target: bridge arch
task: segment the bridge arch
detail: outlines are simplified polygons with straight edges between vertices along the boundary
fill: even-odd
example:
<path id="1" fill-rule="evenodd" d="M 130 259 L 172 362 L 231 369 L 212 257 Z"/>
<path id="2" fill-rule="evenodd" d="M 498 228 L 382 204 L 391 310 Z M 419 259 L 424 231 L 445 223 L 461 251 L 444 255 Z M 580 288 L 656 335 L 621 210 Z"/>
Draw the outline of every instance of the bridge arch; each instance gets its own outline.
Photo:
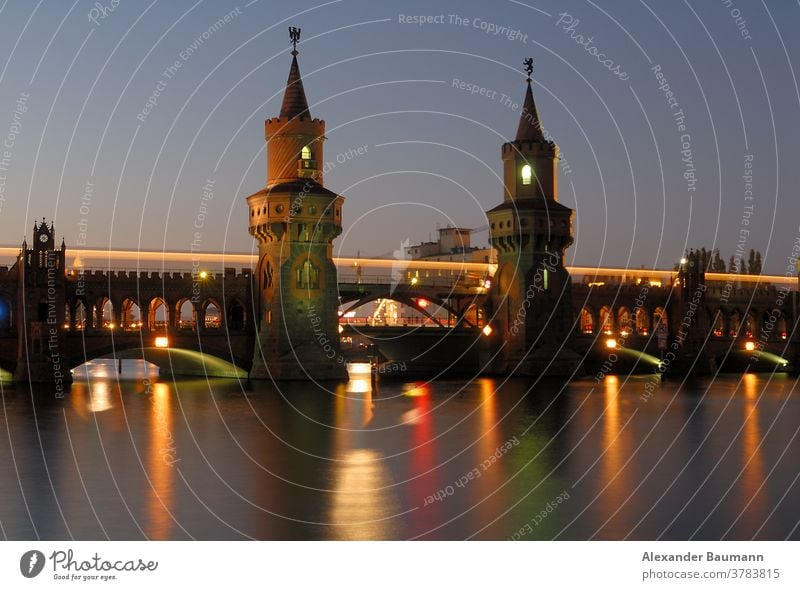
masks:
<path id="1" fill-rule="evenodd" d="M 631 314 L 629 309 L 625 306 L 621 306 L 617 312 L 617 328 L 620 334 L 626 337 L 632 330 Z"/>
<path id="2" fill-rule="evenodd" d="M 149 301 L 147 309 L 147 317 L 148 327 L 150 331 L 155 331 L 166 330 L 169 325 L 170 319 L 170 313 L 169 306 L 163 297 L 156 296 Z"/>
<path id="3" fill-rule="evenodd" d="M 611 308 L 608 306 L 604 306 L 600 308 L 599 315 L 599 324 L 601 332 L 608 334 L 613 333 L 614 329 L 614 320 Z"/>
<path id="4" fill-rule="evenodd" d="M 349 303 L 353 304 L 345 308 L 344 313 L 348 313 L 357 309 L 369 303 L 379 300 L 385 300 L 399 303 L 421 313 L 427 318 L 443 327 L 446 327 L 424 306 L 420 305 L 419 301 L 423 299 L 446 311 L 455 318 L 459 322 L 466 326 L 475 327 L 475 323 L 467 319 L 467 313 L 461 314 L 454 308 L 445 301 L 440 298 L 431 296 L 427 294 L 424 297 L 415 293 L 402 293 L 396 292 L 388 297 L 386 293 L 374 293 L 361 296 L 344 296 L 340 302 L 343 307 Z M 476 308 L 475 312 L 476 322 L 479 315 Z M 466 310 L 468 311 L 472 306 Z"/>
<path id="5" fill-rule="evenodd" d="M 197 311 L 196 307 L 190 298 L 184 297 L 179 299 L 175 305 L 175 327 L 180 330 L 195 330 L 197 323 Z"/>
<path id="6" fill-rule="evenodd" d="M 741 318 L 740 314 L 738 310 L 732 310 L 728 317 L 728 336 L 731 338 L 737 338 L 740 330 Z"/>
<path id="7" fill-rule="evenodd" d="M 727 318 L 724 309 L 719 308 L 712 312 L 710 310 L 708 314 L 711 319 L 711 328 L 712 336 L 719 338 L 726 336 L 726 324 Z"/>
<path id="8" fill-rule="evenodd" d="M 643 307 L 636 308 L 635 317 L 635 326 L 636 334 L 643 336 L 647 336 L 650 332 L 650 317 L 648 311 Z"/>
<path id="9" fill-rule="evenodd" d="M 204 330 L 220 330 L 223 326 L 223 322 L 222 307 L 215 298 L 207 298 L 201 305 L 201 311 L 202 325 Z"/>
<path id="10" fill-rule="evenodd" d="M 588 305 L 584 305 L 580 311 L 579 326 L 580 333 L 587 335 L 593 334 L 595 330 L 595 322 L 593 313 Z"/>
<path id="11" fill-rule="evenodd" d="M 129 296 L 122 301 L 120 319 L 120 329 L 128 331 L 134 331 L 142 328 L 142 315 L 141 310 L 134 297 Z"/>
<path id="12" fill-rule="evenodd" d="M 226 326 L 227 330 L 236 331 L 244 330 L 247 323 L 246 309 L 243 303 L 238 298 L 232 297 L 227 305 L 226 320 Z"/>

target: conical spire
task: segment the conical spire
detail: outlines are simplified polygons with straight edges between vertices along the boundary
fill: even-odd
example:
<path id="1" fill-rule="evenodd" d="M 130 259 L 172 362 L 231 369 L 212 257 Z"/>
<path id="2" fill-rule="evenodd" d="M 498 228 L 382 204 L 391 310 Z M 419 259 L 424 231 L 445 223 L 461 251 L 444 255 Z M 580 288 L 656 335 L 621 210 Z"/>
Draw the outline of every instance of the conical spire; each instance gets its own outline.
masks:
<path id="1" fill-rule="evenodd" d="M 538 141 L 545 142 L 546 140 L 544 136 L 533 96 L 531 84 L 532 81 L 531 76 L 533 66 L 531 60 L 525 60 L 526 70 L 528 74 L 527 81 L 527 88 L 516 136 L 515 141 Z"/>
<path id="2" fill-rule="evenodd" d="M 293 56 L 284 96 L 280 113 L 280 118 L 293 118 L 301 116 L 306 117 L 310 116 L 309 109 L 297 60 L 297 51 L 293 49 L 292 54 Z"/>

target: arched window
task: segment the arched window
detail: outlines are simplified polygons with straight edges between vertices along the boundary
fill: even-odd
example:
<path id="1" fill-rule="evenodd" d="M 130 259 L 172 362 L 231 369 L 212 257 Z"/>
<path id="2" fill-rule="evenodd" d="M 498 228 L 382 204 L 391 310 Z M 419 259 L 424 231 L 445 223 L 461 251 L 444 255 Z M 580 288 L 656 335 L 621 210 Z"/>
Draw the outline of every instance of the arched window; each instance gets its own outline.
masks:
<path id="1" fill-rule="evenodd" d="M 297 288 L 314 289 L 319 289 L 319 271 L 308 258 L 297 268 L 296 284 Z"/>
<path id="2" fill-rule="evenodd" d="M 532 169 L 530 165 L 526 164 L 522 166 L 521 172 L 522 184 L 525 185 L 530 185 L 532 180 Z"/>
<path id="3" fill-rule="evenodd" d="M 581 333 L 586 334 L 592 334 L 594 331 L 594 321 L 591 312 L 584 306 L 581 311 L 580 320 L 580 329 Z"/>
<path id="4" fill-rule="evenodd" d="M 637 334 L 644 336 L 648 335 L 650 330 L 648 313 L 645 309 L 640 307 L 636 311 L 635 317 L 636 329 Z"/>
<path id="5" fill-rule="evenodd" d="M 610 308 L 604 306 L 601 308 L 599 318 L 602 333 L 610 334 L 613 333 L 613 317 Z"/>
<path id="6" fill-rule="evenodd" d="M 617 325 L 621 336 L 626 337 L 631 331 L 631 318 L 629 310 L 625 307 L 621 307 L 618 312 L 617 317 Z"/>
<path id="7" fill-rule="evenodd" d="M 301 153 L 301 159 L 304 160 L 311 160 L 311 156 L 312 156 L 310 147 L 306 145 L 302 148 Z"/>

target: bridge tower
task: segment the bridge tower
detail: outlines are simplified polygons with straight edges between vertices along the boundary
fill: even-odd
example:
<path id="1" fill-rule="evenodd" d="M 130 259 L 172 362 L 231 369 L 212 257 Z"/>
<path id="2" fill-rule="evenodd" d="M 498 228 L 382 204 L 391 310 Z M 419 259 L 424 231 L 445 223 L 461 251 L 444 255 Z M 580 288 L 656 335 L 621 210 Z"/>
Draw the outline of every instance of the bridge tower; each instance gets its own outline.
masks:
<path id="1" fill-rule="evenodd" d="M 56 394 L 63 394 L 63 385 L 71 381 L 70 371 L 66 361 L 65 332 L 62 328 L 66 320 L 66 288 L 65 259 L 66 249 L 63 239 L 60 248 L 56 249 L 53 223 L 48 227 L 43 218 L 41 224 L 33 223 L 33 245 L 30 249 L 23 239 L 20 256 L 16 264 L 17 278 L 17 294 L 16 319 L 18 338 L 17 362 L 14 377 L 15 381 L 50 382 L 56 385 Z"/>
<path id="2" fill-rule="evenodd" d="M 293 45 L 291 65 L 279 117 L 265 121 L 265 136 L 267 143 L 267 176 L 265 188 L 247 198 L 249 210 L 249 233 L 259 241 L 259 256 L 254 285 L 259 289 L 259 296 L 253 298 L 258 332 L 251 378 L 260 379 L 299 380 L 335 380 L 347 378 L 346 366 L 339 353 L 337 272 L 333 261 L 332 242 L 341 232 L 341 215 L 344 198 L 324 187 L 322 170 L 325 121 L 311 117 L 297 60 L 300 29 L 289 28 Z"/>
<path id="3" fill-rule="evenodd" d="M 573 211 L 558 202 L 557 169 L 559 154 L 556 144 L 546 137 L 541 125 L 531 87 L 532 59 L 525 62 L 527 76 L 525 96 L 515 139 L 502 145 L 504 185 L 504 202 L 487 212 L 490 228 L 490 240 L 498 255 L 498 270 L 490 297 L 492 313 L 491 325 L 495 330 L 499 350 L 496 364 L 491 368 L 494 372 L 557 376 L 572 375 L 580 360 L 571 350 L 573 316 L 570 277 L 564 265 L 565 250 L 573 243 Z"/>

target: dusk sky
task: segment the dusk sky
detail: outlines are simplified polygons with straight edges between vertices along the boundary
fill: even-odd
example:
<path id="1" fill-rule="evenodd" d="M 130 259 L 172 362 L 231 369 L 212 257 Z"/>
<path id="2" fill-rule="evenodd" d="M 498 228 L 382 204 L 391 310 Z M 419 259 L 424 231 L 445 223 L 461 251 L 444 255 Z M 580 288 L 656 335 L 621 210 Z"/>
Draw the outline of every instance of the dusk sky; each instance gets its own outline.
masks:
<path id="1" fill-rule="evenodd" d="M 523 58 L 534 57 L 534 92 L 543 125 L 561 149 L 560 202 L 576 210 L 576 241 L 569 251 L 571 263 L 669 268 L 688 247 L 719 247 L 726 262 L 739 244 L 765 252 L 765 271 L 783 274 L 800 230 L 800 95 L 794 72 L 800 59 L 800 3 L 751 1 L 621 2 L 477 0 L 380 2 L 361 0 L 314 2 L 111 1 L 6 0 L 0 4 L 0 142 L 0 243 L 17 246 L 38 218 L 54 219 L 68 246 L 188 250 L 199 220 L 204 251 L 250 252 L 256 245 L 247 232 L 246 197 L 265 186 L 264 118 L 277 116 L 290 64 L 289 26 L 302 27 L 299 61 L 312 114 L 327 121 L 325 186 L 344 195 L 344 234 L 335 241 L 336 255 L 388 256 L 405 240 L 426 240 L 441 226 L 486 227 L 485 211 L 502 202 L 500 147 L 515 134 L 524 90 Z M 752 200 L 746 198 L 746 164 L 752 164 Z M 204 187 L 214 193 L 202 215 Z M 475 233 L 476 244 L 487 244 L 487 232 Z M 422 24 L 408 22 L 412 15 L 432 18 Z M 227 25 L 213 25 L 228 14 Z"/>

